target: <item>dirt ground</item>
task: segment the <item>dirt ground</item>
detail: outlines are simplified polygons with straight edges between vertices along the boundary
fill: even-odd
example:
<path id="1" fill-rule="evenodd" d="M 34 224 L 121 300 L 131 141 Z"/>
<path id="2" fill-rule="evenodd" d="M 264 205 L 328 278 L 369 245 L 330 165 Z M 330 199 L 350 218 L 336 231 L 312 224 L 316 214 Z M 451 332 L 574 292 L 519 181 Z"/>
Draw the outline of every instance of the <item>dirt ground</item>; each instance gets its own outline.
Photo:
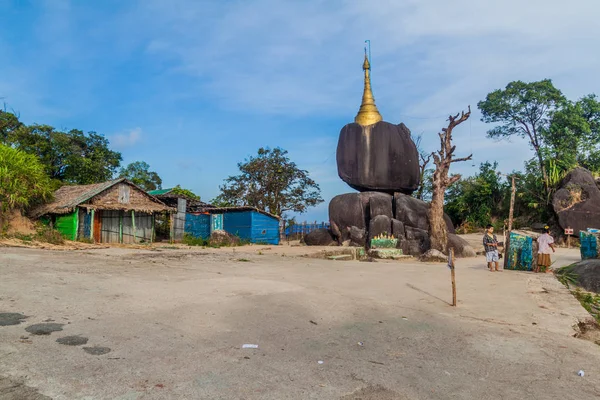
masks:
<path id="1" fill-rule="evenodd" d="M 303 257 L 305 253 L 329 249 L 283 246 L 255 246 L 221 249 L 185 249 L 159 245 L 151 250 L 116 248 L 65 251 L 0 247 L 0 313 L 20 313 L 28 317 L 0 327 L 0 399 L 307 399 L 380 400 L 403 399 L 588 399 L 600 397 L 600 346 L 574 337 L 573 326 L 590 316 L 552 275 L 508 271 L 488 273 L 483 258 L 457 260 L 458 308 L 449 307 L 451 292 L 449 271 L 445 265 L 412 261 L 381 262 L 334 261 Z M 555 266 L 570 264 L 580 258 L 577 250 L 558 249 Z M 27 328 L 35 324 L 54 324 L 48 335 L 35 335 L 45 330 Z M 257 344 L 258 348 L 242 349 L 243 344 Z"/>

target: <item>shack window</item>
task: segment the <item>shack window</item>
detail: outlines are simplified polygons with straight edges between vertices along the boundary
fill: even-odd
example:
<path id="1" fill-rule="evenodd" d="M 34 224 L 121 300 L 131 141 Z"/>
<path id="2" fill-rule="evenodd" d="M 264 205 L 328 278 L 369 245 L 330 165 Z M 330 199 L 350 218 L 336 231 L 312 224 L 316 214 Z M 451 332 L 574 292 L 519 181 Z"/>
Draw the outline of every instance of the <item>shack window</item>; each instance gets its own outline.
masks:
<path id="1" fill-rule="evenodd" d="M 124 204 L 128 204 L 130 200 L 130 187 L 127 185 L 123 184 L 119 186 L 119 193 L 118 202 Z"/>

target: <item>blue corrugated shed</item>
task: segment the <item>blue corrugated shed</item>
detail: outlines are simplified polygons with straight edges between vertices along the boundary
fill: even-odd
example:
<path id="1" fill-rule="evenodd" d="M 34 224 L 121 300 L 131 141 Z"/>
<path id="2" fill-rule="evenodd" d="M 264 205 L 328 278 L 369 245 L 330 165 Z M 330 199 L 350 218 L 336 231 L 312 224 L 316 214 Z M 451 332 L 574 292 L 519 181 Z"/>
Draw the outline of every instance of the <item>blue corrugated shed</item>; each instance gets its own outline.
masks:
<path id="1" fill-rule="evenodd" d="M 227 232 L 251 243 L 270 244 L 276 245 L 279 244 L 279 220 L 275 217 L 253 210 L 246 209 L 236 210 L 232 208 L 228 209 L 222 209 L 217 212 L 210 211 L 213 214 L 223 214 L 223 229 Z M 196 214 L 186 213 L 185 233 L 206 239 L 210 236 L 211 230 L 211 215 L 207 214 Z"/>
<path id="2" fill-rule="evenodd" d="M 251 230 L 252 220 L 250 211 L 229 211 L 227 212 L 223 212 L 223 229 L 227 232 L 233 235 L 240 237 L 240 239 L 245 240 L 252 241 L 251 234 Z"/>
<path id="3" fill-rule="evenodd" d="M 198 214 L 186 213 L 185 222 L 184 232 L 191 235 L 195 237 L 200 237 L 206 240 L 210 235 L 210 215 L 206 214 Z"/>
<path id="4" fill-rule="evenodd" d="M 251 238 L 252 243 L 274 244 L 275 245 L 279 244 L 279 220 L 270 216 L 254 211 L 251 212 L 252 219 Z"/>

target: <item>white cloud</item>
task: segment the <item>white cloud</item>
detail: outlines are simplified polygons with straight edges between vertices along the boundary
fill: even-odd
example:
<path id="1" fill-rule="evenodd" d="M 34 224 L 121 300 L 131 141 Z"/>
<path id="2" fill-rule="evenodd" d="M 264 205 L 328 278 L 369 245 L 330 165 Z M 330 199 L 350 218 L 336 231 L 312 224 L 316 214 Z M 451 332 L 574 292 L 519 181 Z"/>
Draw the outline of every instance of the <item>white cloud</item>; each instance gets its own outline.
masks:
<path id="1" fill-rule="evenodd" d="M 0 36 L 0 49 L 9 61 L 0 64 L 0 75 L 12 77 L 0 85 L 0 95 L 25 112 L 50 113 L 58 108 L 48 71 L 62 69 L 67 59 L 85 72 L 98 63 L 105 73 L 131 62 L 132 53 L 156 69 L 156 81 L 168 89 L 157 93 L 162 103 L 181 104 L 190 100 L 208 103 L 215 116 L 244 119 L 244 113 L 305 119 L 315 124 L 309 135 L 332 136 L 329 142 L 286 143 L 294 160 L 310 153 L 311 159 L 299 162 L 331 192 L 348 189 L 335 183 L 336 176 L 334 151 L 339 125 L 330 132 L 318 132 L 324 119 L 351 122 L 358 108 L 362 89 L 362 49 L 365 38 L 372 41 L 373 90 L 384 119 L 393 123 L 405 122 L 414 133 L 425 132 L 424 147 L 431 152 L 438 145 L 437 133 L 444 125 L 446 116 L 472 105 L 472 120 L 455 131 L 455 140 L 461 156 L 473 151 L 477 166 L 481 161 L 498 159 L 503 170 L 519 169 L 532 152 L 522 140 L 498 143 L 484 137 L 488 126 L 482 123 L 475 104 L 489 92 L 514 80 L 532 81 L 550 77 L 570 99 L 600 90 L 596 76 L 600 66 L 600 52 L 593 51 L 600 33 L 598 0 L 512 0 L 371 0 L 314 0 L 310 1 L 256 0 L 249 2 L 199 2 L 192 0 L 137 0 L 107 12 L 98 7 L 65 6 L 58 11 L 46 10 L 47 17 L 34 21 L 45 48 L 20 46 L 36 50 L 21 60 Z M 77 113 L 93 104 L 94 82 L 109 74 L 82 74 L 73 84 L 68 108 L 61 104 L 61 112 Z M 141 141 L 141 129 L 113 136 L 113 144 L 124 148 Z M 474 173 L 469 163 L 458 163 L 455 172 Z M 181 169 L 190 168 L 186 163 L 179 163 Z M 102 19 L 103 24 L 85 24 Z M 185 82 L 172 87 L 174 81 Z"/>
<path id="2" fill-rule="evenodd" d="M 286 2 L 271 0 L 258 0 L 251 3 L 238 2 L 206 9 L 206 5 L 190 1 L 178 1 L 172 6 L 159 1 L 146 10 L 146 18 L 152 20 L 147 49 L 150 53 L 177 61 L 176 71 L 198 77 L 222 107 L 278 114 L 348 115 L 356 107 L 361 91 L 361 53 L 364 39 L 371 39 L 373 46 L 374 90 L 379 102 L 391 109 L 425 109 L 426 114 L 456 106 L 458 95 L 474 104 L 480 94 L 514 79 L 536 79 L 587 70 L 589 75 L 600 63 L 600 55 L 588 50 L 594 47 L 598 31 L 594 16 L 600 14 L 600 3 L 593 0 L 572 0 L 567 8 L 560 0 L 509 0 L 501 2 L 467 0 L 391 1 Z"/>
<path id="3" fill-rule="evenodd" d="M 111 141 L 115 148 L 121 149 L 133 146 L 141 141 L 142 137 L 142 129 L 138 127 L 135 128 L 128 131 L 128 132 L 116 134 L 111 137 Z"/>

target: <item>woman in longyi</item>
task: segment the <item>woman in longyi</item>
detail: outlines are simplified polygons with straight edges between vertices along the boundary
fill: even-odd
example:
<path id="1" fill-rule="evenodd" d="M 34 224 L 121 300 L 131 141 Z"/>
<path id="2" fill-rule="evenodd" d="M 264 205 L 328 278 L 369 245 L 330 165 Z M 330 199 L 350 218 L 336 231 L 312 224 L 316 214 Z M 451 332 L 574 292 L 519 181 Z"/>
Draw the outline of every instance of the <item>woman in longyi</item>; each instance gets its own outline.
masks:
<path id="1" fill-rule="evenodd" d="M 543 234 L 537 238 L 538 246 L 538 255 L 536 272 L 544 271 L 548 271 L 551 264 L 551 258 L 550 254 L 555 252 L 554 244 L 554 240 L 550 233 L 549 227 L 545 225 Z"/>

